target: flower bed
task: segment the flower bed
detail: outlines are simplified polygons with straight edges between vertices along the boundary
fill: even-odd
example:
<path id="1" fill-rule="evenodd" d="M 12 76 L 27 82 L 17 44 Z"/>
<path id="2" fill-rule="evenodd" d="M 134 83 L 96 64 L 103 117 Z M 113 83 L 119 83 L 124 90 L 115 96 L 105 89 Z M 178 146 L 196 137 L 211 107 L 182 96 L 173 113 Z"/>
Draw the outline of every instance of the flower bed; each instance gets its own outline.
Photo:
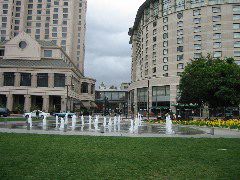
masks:
<path id="1" fill-rule="evenodd" d="M 173 124 L 184 125 L 191 125 L 200 126 L 217 127 L 226 128 L 235 129 L 239 129 L 240 131 L 240 121 L 239 119 L 223 120 L 219 119 L 211 120 L 207 120 L 203 119 L 201 120 L 173 120 Z M 147 122 L 158 124 L 165 123 L 165 121 L 164 120 L 160 120 L 154 121 L 155 120 L 150 120 Z"/>

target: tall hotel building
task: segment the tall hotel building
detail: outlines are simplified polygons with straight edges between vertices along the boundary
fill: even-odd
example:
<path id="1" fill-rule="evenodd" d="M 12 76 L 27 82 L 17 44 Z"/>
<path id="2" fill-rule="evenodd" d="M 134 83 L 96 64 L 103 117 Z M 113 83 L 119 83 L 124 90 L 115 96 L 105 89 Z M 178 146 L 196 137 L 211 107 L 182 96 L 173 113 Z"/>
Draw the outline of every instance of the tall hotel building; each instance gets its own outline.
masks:
<path id="1" fill-rule="evenodd" d="M 95 80 L 84 76 L 85 37 L 86 23 L 87 0 L 0 0 L 0 107 L 7 107 L 10 111 L 17 112 L 36 110 L 41 110 L 49 112 L 53 112 L 68 111 L 72 110 L 76 111 L 82 108 L 90 108 L 96 106 L 94 103 L 95 99 Z"/>
<path id="2" fill-rule="evenodd" d="M 146 0 L 138 10 L 134 25 L 129 31 L 130 39 L 132 46 L 132 69 L 131 76 L 132 82 L 130 88 L 130 100 L 132 111 L 136 112 L 145 109 L 163 108 L 165 107 L 172 108 L 175 112 L 175 108 L 171 105 L 176 104 L 178 95 L 179 76 L 183 71 L 188 62 L 196 58 L 210 54 L 215 58 L 233 57 L 236 59 L 236 63 L 240 65 L 240 0 L 150 0 Z"/>
<path id="3" fill-rule="evenodd" d="M 62 47 L 63 49 L 69 56 L 80 70 L 83 74 L 84 68 L 85 42 L 86 20 L 87 0 L 0 0 L 0 41 L 9 40 L 16 36 L 20 32 L 26 32 L 32 37 L 37 40 L 51 40 L 57 45 Z"/>

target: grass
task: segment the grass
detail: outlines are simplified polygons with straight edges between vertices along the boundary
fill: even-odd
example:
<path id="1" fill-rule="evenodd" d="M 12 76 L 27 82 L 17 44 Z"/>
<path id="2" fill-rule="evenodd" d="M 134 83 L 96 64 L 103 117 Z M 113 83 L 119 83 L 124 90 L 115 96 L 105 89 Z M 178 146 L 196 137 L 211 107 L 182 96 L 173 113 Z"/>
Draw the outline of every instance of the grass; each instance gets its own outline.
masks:
<path id="1" fill-rule="evenodd" d="M 5 122 L 5 121 L 9 122 L 16 121 L 26 121 L 26 118 L 22 117 L 13 118 L 9 118 L 5 117 L 7 118 L 1 117 L 0 118 L 0 122 Z"/>
<path id="2" fill-rule="evenodd" d="M 217 179 L 221 178 L 226 179 L 240 179 L 240 139 L 203 139 L 163 138 L 131 138 L 109 137 L 60 136 L 46 135 L 7 134 L 0 134 L 0 152 L 1 156 L 0 167 L 0 179 L 170 179 Z M 226 151 L 218 150 L 219 149 L 227 149 Z"/>

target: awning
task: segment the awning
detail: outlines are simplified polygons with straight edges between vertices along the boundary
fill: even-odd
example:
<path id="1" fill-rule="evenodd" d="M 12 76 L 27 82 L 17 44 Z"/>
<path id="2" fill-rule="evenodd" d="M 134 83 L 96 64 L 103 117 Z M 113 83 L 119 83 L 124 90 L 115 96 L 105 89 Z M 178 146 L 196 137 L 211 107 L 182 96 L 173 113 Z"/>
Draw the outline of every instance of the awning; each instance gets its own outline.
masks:
<path id="1" fill-rule="evenodd" d="M 98 107 L 95 102 L 91 102 L 90 105 L 91 103 L 91 107 L 96 108 Z"/>
<path id="2" fill-rule="evenodd" d="M 90 109 L 91 107 L 91 105 L 89 101 L 82 101 L 82 104 L 85 108 Z"/>

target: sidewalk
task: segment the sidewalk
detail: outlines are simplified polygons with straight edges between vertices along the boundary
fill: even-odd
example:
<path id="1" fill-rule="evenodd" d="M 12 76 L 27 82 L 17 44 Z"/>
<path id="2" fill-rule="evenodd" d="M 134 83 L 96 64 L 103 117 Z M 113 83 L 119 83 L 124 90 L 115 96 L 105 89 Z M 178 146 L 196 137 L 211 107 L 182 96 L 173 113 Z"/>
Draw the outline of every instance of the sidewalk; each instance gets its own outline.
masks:
<path id="1" fill-rule="evenodd" d="M 30 134 L 37 134 L 56 135 L 65 135 L 69 136 L 70 135 L 89 136 L 101 136 L 126 137 L 160 137 L 165 138 L 163 137 L 180 138 L 240 138 L 240 132 L 236 130 L 231 130 L 225 129 L 215 128 L 215 134 L 213 135 L 208 134 L 194 135 L 180 135 L 175 134 L 171 135 L 159 134 L 154 134 L 148 133 L 140 134 L 136 134 L 112 132 L 102 133 L 91 131 L 93 132 L 85 131 L 84 132 L 78 131 L 66 131 L 68 132 L 50 130 L 46 131 L 42 130 L 34 130 L 18 129 L 14 129 L 0 128 L 0 133 L 11 133 Z"/>

